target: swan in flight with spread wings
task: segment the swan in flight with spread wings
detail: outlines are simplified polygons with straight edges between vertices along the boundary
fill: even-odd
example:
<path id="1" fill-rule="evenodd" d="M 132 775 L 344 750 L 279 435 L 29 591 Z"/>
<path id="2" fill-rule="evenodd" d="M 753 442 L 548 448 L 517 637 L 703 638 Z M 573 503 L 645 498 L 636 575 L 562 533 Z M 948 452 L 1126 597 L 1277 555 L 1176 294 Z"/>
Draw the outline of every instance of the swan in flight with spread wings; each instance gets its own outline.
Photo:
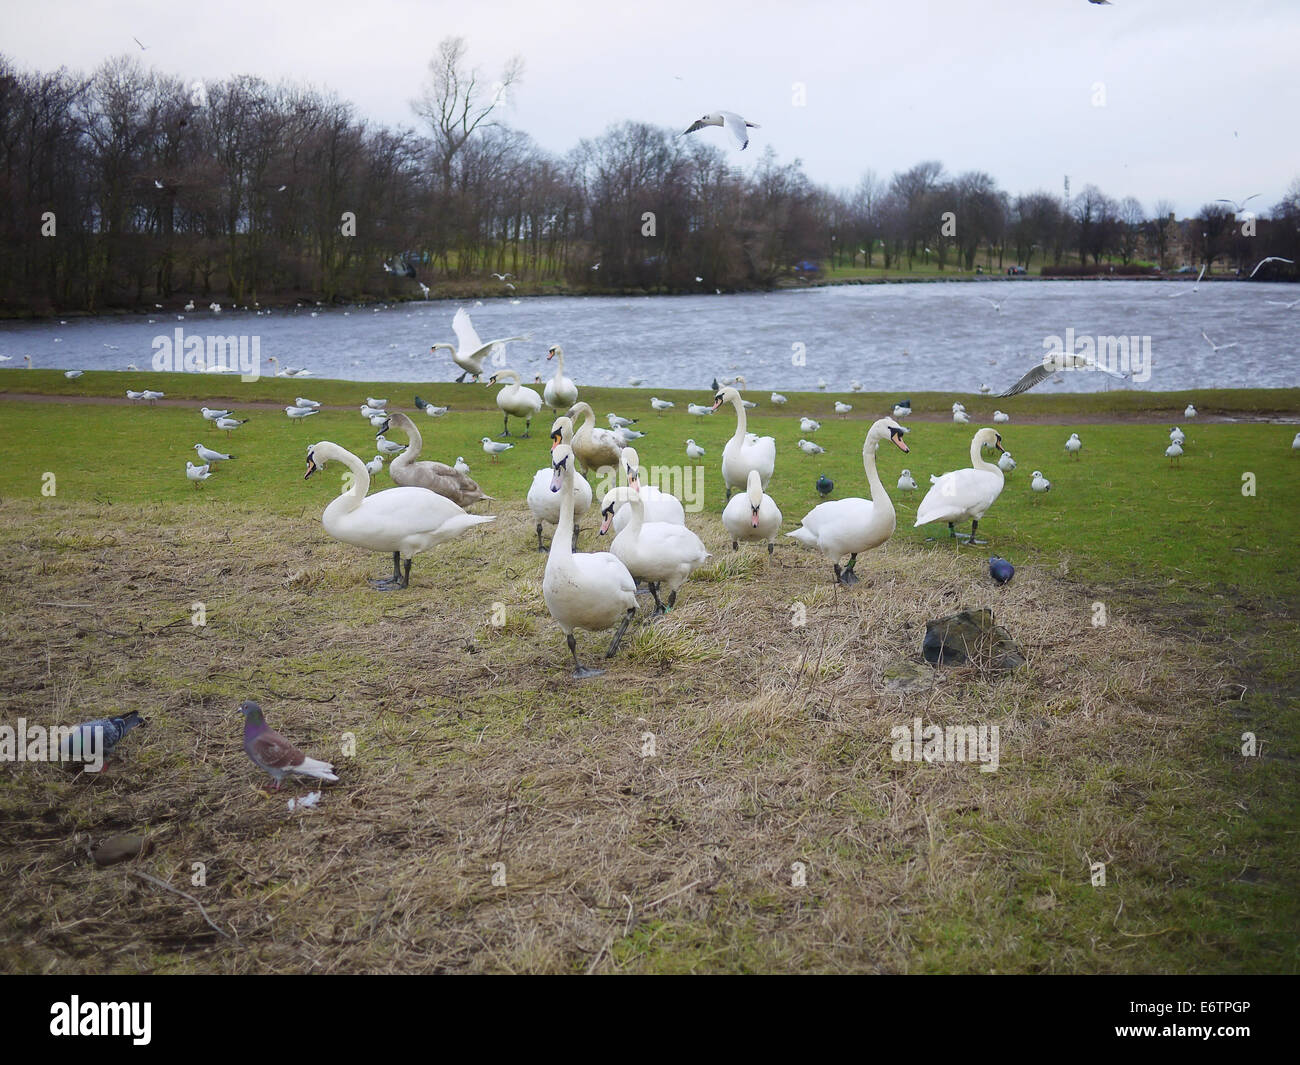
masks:
<path id="1" fill-rule="evenodd" d="M 476 380 L 483 374 L 483 361 L 497 345 L 517 341 L 526 341 L 530 339 L 528 334 L 485 341 L 481 340 L 473 326 L 467 312 L 463 307 L 458 309 L 453 319 L 453 329 L 457 337 L 457 346 L 443 342 L 435 343 L 430 347 L 431 353 L 444 348 L 452 352 L 452 359 L 462 371 L 455 383 L 463 382 L 467 374 Z"/>

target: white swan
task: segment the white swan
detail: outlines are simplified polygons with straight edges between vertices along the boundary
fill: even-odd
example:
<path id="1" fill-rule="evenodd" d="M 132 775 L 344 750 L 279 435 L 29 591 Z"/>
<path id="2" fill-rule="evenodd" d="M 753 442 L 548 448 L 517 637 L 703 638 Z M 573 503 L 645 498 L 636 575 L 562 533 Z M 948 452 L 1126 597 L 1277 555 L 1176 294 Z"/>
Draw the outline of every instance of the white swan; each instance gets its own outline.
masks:
<path id="1" fill-rule="evenodd" d="M 352 453 L 328 440 L 308 447 L 305 480 L 333 459 L 342 462 L 354 476 L 352 486 L 328 504 L 322 515 L 322 524 L 328 534 L 337 540 L 373 551 L 393 553 L 393 578 L 371 581 L 374 587 L 384 591 L 407 588 L 412 558 L 446 541 L 458 537 L 474 526 L 496 520 L 493 516 L 470 515 L 454 502 L 424 488 L 403 486 L 383 490 L 369 496 L 370 475 L 365 465 Z"/>
<path id="2" fill-rule="evenodd" d="M 463 370 L 455 383 L 463 382 L 467 375 L 472 376 L 476 382 L 483 372 L 483 361 L 496 345 L 517 341 L 526 341 L 530 339 L 529 334 L 492 340 L 485 342 L 481 340 L 471 323 L 469 315 L 463 307 L 458 309 L 453 319 L 453 329 L 457 337 L 457 346 L 442 342 L 433 344 L 430 349 L 432 354 L 444 348 L 452 352 L 452 360 Z"/>
<path id="3" fill-rule="evenodd" d="M 515 370 L 504 369 L 496 372 L 490 376 L 487 383 L 489 387 L 496 384 L 499 379 L 513 380 L 513 384 L 507 384 L 498 391 L 496 398 L 497 407 L 504 413 L 504 431 L 502 436 L 510 436 L 508 422 L 510 415 L 525 419 L 526 424 L 522 439 L 530 436 L 531 418 L 540 412 L 543 404 L 542 399 L 534 390 L 523 386 L 519 375 Z"/>
<path id="4" fill-rule="evenodd" d="M 543 524 L 555 526 L 558 535 L 563 498 L 562 494 L 551 490 L 554 477 L 554 469 L 549 465 L 536 471 L 526 496 L 526 502 L 536 521 L 536 532 L 539 552 L 545 550 L 542 539 Z M 594 495 L 589 484 L 583 476 L 573 471 L 573 510 L 572 535 L 573 547 L 576 551 L 578 520 L 590 509 Z M 561 434 L 561 442 L 567 444 L 562 435 L 571 431 L 571 422 L 565 429 L 556 428 Z"/>
<path id="5" fill-rule="evenodd" d="M 640 490 L 633 485 L 611 489 L 602 500 L 602 535 L 608 532 L 613 522 L 616 502 L 626 500 L 630 519 L 624 529 L 615 536 L 610 548 L 611 553 L 621 560 L 635 579 L 647 581 L 656 605 L 655 614 L 661 614 L 674 607 L 678 590 L 695 570 L 711 557 L 696 534 L 683 525 L 645 520 L 645 508 Z"/>
<path id="6" fill-rule="evenodd" d="M 661 522 L 685 526 L 685 513 L 683 505 L 677 497 L 652 485 L 641 485 L 640 480 L 641 463 L 635 447 L 624 447 L 620 455 L 619 480 L 626 478 L 626 483 L 640 492 L 644 520 L 648 522 Z M 616 533 L 621 533 L 631 519 L 631 508 L 621 496 L 616 503 L 613 527 Z"/>
<path id="7" fill-rule="evenodd" d="M 554 344 L 548 351 L 548 362 L 553 356 L 557 361 L 556 373 L 545 385 L 543 395 L 546 405 L 557 410 L 562 409 L 567 410 L 578 401 L 578 389 L 572 380 L 565 376 L 563 348 L 558 344 Z"/>
<path id="8" fill-rule="evenodd" d="M 982 456 L 982 446 L 995 447 L 999 452 L 1003 451 L 1000 434 L 994 428 L 983 428 L 975 434 L 971 444 L 971 467 L 947 473 L 936 479 L 920 505 L 914 527 L 937 521 L 947 521 L 952 535 L 957 536 L 953 527 L 957 521 L 972 520 L 971 543 L 978 543 L 975 534 L 978 522 L 999 496 L 1004 486 L 1004 473 L 998 465 L 985 461 Z"/>
<path id="9" fill-rule="evenodd" d="M 770 496 L 764 493 L 760 476 L 756 470 L 751 470 L 748 477 L 746 492 L 735 496 L 729 500 L 722 514 L 722 522 L 732 539 L 733 551 L 738 550 L 739 541 L 767 541 L 767 549 L 769 556 L 773 553 L 776 537 L 782 521 L 782 513 Z"/>
<path id="10" fill-rule="evenodd" d="M 761 438 L 747 432 L 747 417 L 741 395 L 735 388 L 726 387 L 716 393 L 713 406 L 715 411 L 724 403 L 731 403 L 737 414 L 737 426 L 734 435 L 725 445 L 722 458 L 722 471 L 728 500 L 732 491 L 746 488 L 750 470 L 758 470 L 764 491 L 773 475 L 776 452 L 775 439 L 767 436 Z"/>
<path id="11" fill-rule="evenodd" d="M 579 400 L 567 413 L 567 417 L 571 420 L 582 414 L 584 418 L 573 433 L 571 445 L 576 461 L 580 462 L 586 472 L 597 471 L 606 466 L 617 467 L 622 449 L 614 432 L 595 427 L 595 416 L 591 406 Z"/>
<path id="12" fill-rule="evenodd" d="M 568 647 L 573 657 L 576 679 L 595 675 L 602 671 L 583 668 L 577 657 L 574 630 L 601 631 L 620 625 L 605 657 L 612 658 L 636 610 L 635 581 L 623 563 L 609 552 L 575 554 L 568 536 L 555 535 L 552 540 L 543 579 L 543 598 L 551 615 L 565 634 Z M 558 528 L 571 526 L 574 519 L 574 453 L 569 445 L 561 443 L 552 449 L 552 492 L 562 492 Z"/>
<path id="13" fill-rule="evenodd" d="M 863 464 L 871 490 L 871 499 L 849 498 L 822 503 L 803 517 L 801 527 L 787 534 L 805 546 L 821 552 L 832 564 L 836 581 L 847 586 L 858 581 L 854 571 L 858 554 L 882 545 L 893 535 L 896 527 L 895 511 L 877 471 L 876 454 L 880 443 L 890 439 L 904 453 L 911 451 L 902 437 L 907 431 L 892 418 L 882 418 L 873 423 L 866 435 L 862 452 Z M 838 560 L 846 554 L 851 557 L 842 570 Z"/>

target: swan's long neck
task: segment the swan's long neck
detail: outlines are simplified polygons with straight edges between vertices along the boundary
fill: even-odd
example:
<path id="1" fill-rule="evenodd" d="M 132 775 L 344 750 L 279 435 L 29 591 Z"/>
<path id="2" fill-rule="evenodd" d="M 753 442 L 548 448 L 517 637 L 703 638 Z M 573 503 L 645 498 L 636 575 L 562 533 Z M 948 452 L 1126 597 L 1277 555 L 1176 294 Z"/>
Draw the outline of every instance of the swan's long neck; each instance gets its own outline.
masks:
<path id="1" fill-rule="evenodd" d="M 737 427 L 732 440 L 742 445 L 747 435 L 747 414 L 742 399 L 738 396 L 731 401 L 737 415 Z"/>
<path id="2" fill-rule="evenodd" d="M 353 474 L 353 483 L 347 492 L 341 494 L 339 498 L 344 502 L 343 510 L 350 511 L 355 510 L 361 505 L 368 493 L 370 485 L 370 475 L 368 469 L 356 456 L 341 448 L 335 447 L 326 457 L 332 459 L 336 459 L 345 465 Z"/>
<path id="3" fill-rule="evenodd" d="M 583 403 L 573 407 L 582 415 L 582 420 L 576 429 L 574 429 L 572 435 L 575 440 L 580 437 L 586 438 L 584 434 L 590 435 L 595 422 L 594 412 L 589 405 Z"/>
<path id="4" fill-rule="evenodd" d="M 408 437 L 408 448 L 389 465 L 396 466 L 401 469 L 413 464 L 421 453 L 422 447 L 422 437 L 418 429 L 412 421 L 405 427 Z"/>
<path id="5" fill-rule="evenodd" d="M 971 458 L 971 464 L 973 468 L 989 472 L 996 472 L 1001 473 L 1000 467 L 993 463 L 986 461 L 983 457 L 981 444 L 978 438 L 972 441 L 970 454 Z"/>
<path id="6" fill-rule="evenodd" d="M 876 457 L 877 449 L 869 439 L 864 445 L 863 454 L 863 463 L 870 487 L 874 512 L 894 514 L 894 507 L 880 478 L 877 468 Z"/>
<path id="7" fill-rule="evenodd" d="M 549 552 L 549 557 L 567 557 L 572 555 L 571 539 L 574 519 L 574 459 L 571 452 L 565 465 L 561 489 L 561 507 L 558 521 Z"/>
<path id="8" fill-rule="evenodd" d="M 639 538 L 644 520 L 644 506 L 643 499 L 639 491 L 629 490 L 627 495 L 628 505 L 632 508 L 631 517 L 626 528 L 630 531 L 632 539 Z"/>
<path id="9" fill-rule="evenodd" d="M 556 369 L 554 377 L 557 379 L 564 377 L 564 360 L 563 351 L 557 350 L 555 354 L 556 364 Z"/>

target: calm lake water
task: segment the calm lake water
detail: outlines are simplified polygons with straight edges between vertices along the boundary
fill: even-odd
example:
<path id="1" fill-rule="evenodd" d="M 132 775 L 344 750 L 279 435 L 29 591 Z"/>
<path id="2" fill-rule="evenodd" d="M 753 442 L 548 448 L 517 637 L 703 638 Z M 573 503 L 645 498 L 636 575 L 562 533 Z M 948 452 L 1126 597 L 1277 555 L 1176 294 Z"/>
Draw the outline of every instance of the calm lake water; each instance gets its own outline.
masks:
<path id="1" fill-rule="evenodd" d="M 622 386 L 642 377 L 645 388 L 707 388 L 712 378 L 744 374 L 749 390 L 847 389 L 854 380 L 871 391 L 976 390 L 984 383 L 1001 392 L 1043 356 L 1046 338 L 1074 333 L 1076 350 L 1104 335 L 1149 339 L 1148 379 L 1122 384 L 1095 373 L 1071 373 L 1039 390 L 1092 391 L 1111 387 L 1162 390 L 1219 387 L 1284 387 L 1300 385 L 1300 309 L 1271 304 L 1300 299 L 1300 286 L 1271 283 L 1202 283 L 1194 293 L 1191 282 L 1088 281 L 1026 282 L 992 280 L 976 283 L 840 286 L 768 293 L 663 297 L 547 297 L 465 303 L 482 338 L 531 333 L 531 342 L 510 344 L 506 362 L 528 381 L 554 372 L 544 358 L 551 343 L 564 345 L 567 373 L 581 385 Z M 150 370 L 156 337 L 175 334 L 256 337 L 266 374 L 270 355 L 283 366 L 308 367 L 314 376 L 365 381 L 453 379 L 459 372 L 446 351 L 428 352 L 434 341 L 455 342 L 450 323 L 458 303 L 441 300 L 385 307 L 279 309 L 269 313 L 184 311 L 179 302 L 151 315 L 0 324 L 0 369 L 20 367 L 28 354 L 37 368 Z M 1237 345 L 1216 353 L 1201 335 L 1202 330 L 1219 346 Z"/>

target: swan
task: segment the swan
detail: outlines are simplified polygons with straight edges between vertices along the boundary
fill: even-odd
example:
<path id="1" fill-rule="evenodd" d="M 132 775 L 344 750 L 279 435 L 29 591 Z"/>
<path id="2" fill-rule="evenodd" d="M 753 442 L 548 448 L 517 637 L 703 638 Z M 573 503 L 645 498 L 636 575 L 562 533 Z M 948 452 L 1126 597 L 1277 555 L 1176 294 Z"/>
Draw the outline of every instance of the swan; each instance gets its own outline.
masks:
<path id="1" fill-rule="evenodd" d="M 463 370 L 455 383 L 462 383 L 467 375 L 472 376 L 476 382 L 483 372 L 483 361 L 496 345 L 517 341 L 526 341 L 530 339 L 529 334 L 492 340 L 485 342 L 480 339 L 471 322 L 468 314 L 463 307 L 458 309 L 453 319 L 453 329 L 457 337 L 457 346 L 442 342 L 433 344 L 430 349 L 432 354 L 443 348 L 451 351 L 453 361 Z"/>
<path id="2" fill-rule="evenodd" d="M 644 520 L 648 522 L 660 522 L 685 526 L 685 513 L 683 505 L 677 497 L 654 486 L 640 484 L 640 457 L 633 447 L 624 447 L 620 455 L 620 479 L 626 477 L 628 485 L 639 491 L 643 509 Z M 625 505 L 625 500 L 621 498 L 616 503 L 613 527 L 616 533 L 621 533 L 631 519 L 631 508 Z"/>
<path id="3" fill-rule="evenodd" d="M 760 437 L 747 433 L 747 417 L 740 393 L 735 388 L 726 387 L 716 393 L 713 406 L 715 411 L 724 403 L 731 403 L 737 414 L 737 427 L 733 436 L 724 447 L 722 462 L 722 471 L 728 501 L 733 490 L 739 490 L 747 486 L 748 474 L 752 468 L 758 471 L 765 491 L 773 474 L 776 454 L 775 440 L 771 436 Z"/>
<path id="4" fill-rule="evenodd" d="M 587 403 L 580 401 L 568 411 L 566 417 L 572 421 L 580 414 L 586 416 L 572 435 L 571 445 L 576 461 L 581 463 L 586 473 L 606 467 L 618 467 L 622 449 L 613 431 L 595 428 L 595 414 Z"/>
<path id="5" fill-rule="evenodd" d="M 557 362 L 556 373 L 545 385 L 543 396 L 546 405 L 557 410 L 571 408 L 578 400 L 578 389 L 572 380 L 565 376 L 563 348 L 558 344 L 554 344 L 548 351 L 547 359 L 555 358 Z"/>
<path id="6" fill-rule="evenodd" d="M 1044 493 L 1051 490 L 1051 483 L 1043 476 L 1042 472 L 1038 470 L 1032 471 L 1031 490 L 1037 493 Z"/>
<path id="7" fill-rule="evenodd" d="M 391 426 L 408 434 L 409 446 L 390 463 L 389 474 L 396 485 L 425 488 L 447 498 L 465 509 L 482 500 L 490 499 L 470 477 L 443 463 L 429 460 L 417 461 L 423 446 L 422 435 L 412 420 L 406 414 L 398 412 L 392 414 L 380 430 L 381 434 Z"/>
<path id="8" fill-rule="evenodd" d="M 773 554 L 776 536 L 782 521 L 781 512 L 770 496 L 764 493 L 758 472 L 752 469 L 748 476 L 746 492 L 735 496 L 729 500 L 722 514 L 722 523 L 732 538 L 733 551 L 738 550 L 739 541 L 767 541 L 767 549 L 769 556 Z"/>
<path id="9" fill-rule="evenodd" d="M 891 418 L 882 418 L 873 423 L 866 435 L 862 450 L 863 464 L 871 490 L 871 499 L 854 497 L 821 503 L 802 518 L 801 527 L 787 534 L 805 546 L 819 551 L 832 563 L 835 581 L 849 586 L 858 580 L 854 571 L 858 554 L 882 545 L 893 535 L 896 527 L 895 511 L 877 471 L 876 456 L 880 443 L 888 439 L 905 453 L 911 451 L 902 436 L 908 431 Z M 847 553 L 851 557 L 842 570 L 838 560 Z"/>
<path id="10" fill-rule="evenodd" d="M 1004 474 L 1000 467 L 982 459 L 982 447 L 987 446 L 1003 451 L 1000 434 L 994 428 L 981 428 L 971 442 L 971 467 L 947 473 L 936 479 L 920 505 L 914 527 L 937 521 L 947 521 L 952 536 L 957 536 L 953 527 L 957 521 L 972 520 L 971 543 L 980 543 L 975 538 L 977 523 L 996 500 L 1004 487 Z"/>
<path id="11" fill-rule="evenodd" d="M 331 501 L 322 513 L 322 526 L 334 539 L 373 551 L 393 553 L 393 578 L 371 581 L 372 586 L 383 591 L 407 588 L 412 558 L 448 540 L 459 537 L 474 526 L 494 521 L 494 516 L 470 515 L 449 499 L 421 487 L 399 486 L 368 495 L 371 477 L 365 465 L 352 453 L 329 441 L 323 441 L 308 447 L 305 480 L 332 460 L 340 461 L 354 475 L 350 488 Z"/>
<path id="12" fill-rule="evenodd" d="M 1073 433 L 1064 445 L 1067 452 L 1073 454 L 1078 457 L 1083 445 L 1077 433 Z"/>
<path id="13" fill-rule="evenodd" d="M 551 491 L 554 471 L 549 464 L 536 472 L 527 493 L 526 502 L 536 521 L 536 532 L 539 552 L 544 552 L 542 532 L 544 524 L 556 526 L 558 531 L 562 501 L 561 495 Z M 572 532 L 573 550 L 577 550 L 578 521 L 591 507 L 593 496 L 591 486 L 582 475 L 573 471 L 573 515 Z"/>
<path id="14" fill-rule="evenodd" d="M 677 592 L 693 572 L 711 557 L 698 537 L 684 525 L 646 520 L 642 493 L 635 484 L 612 489 L 602 500 L 601 536 L 607 533 L 613 523 L 616 503 L 625 500 L 630 518 L 623 530 L 615 535 L 609 551 L 622 561 L 634 578 L 647 581 L 656 605 L 654 614 L 663 614 L 675 605 Z"/>
<path id="15" fill-rule="evenodd" d="M 487 383 L 489 387 L 496 384 L 499 378 L 514 381 L 500 389 L 496 397 L 497 406 L 504 413 L 504 431 L 502 436 L 510 436 L 508 420 L 511 415 L 525 419 L 526 425 L 522 438 L 529 437 L 531 420 L 542 408 L 542 398 L 533 390 L 522 385 L 519 374 L 515 370 L 505 369 L 496 372 L 490 376 Z"/>
<path id="16" fill-rule="evenodd" d="M 636 610 L 635 581 L 625 565 L 610 552 L 574 553 L 569 536 L 555 535 L 552 540 L 543 578 L 543 597 L 549 612 L 564 633 L 575 665 L 573 676 L 578 679 L 598 675 L 601 671 L 583 667 L 577 657 L 574 630 L 602 631 L 618 625 L 618 629 L 606 653 L 606 658 L 612 658 Z M 561 492 L 561 507 L 557 529 L 574 525 L 574 451 L 568 444 L 559 443 L 552 450 L 552 493 Z"/>

